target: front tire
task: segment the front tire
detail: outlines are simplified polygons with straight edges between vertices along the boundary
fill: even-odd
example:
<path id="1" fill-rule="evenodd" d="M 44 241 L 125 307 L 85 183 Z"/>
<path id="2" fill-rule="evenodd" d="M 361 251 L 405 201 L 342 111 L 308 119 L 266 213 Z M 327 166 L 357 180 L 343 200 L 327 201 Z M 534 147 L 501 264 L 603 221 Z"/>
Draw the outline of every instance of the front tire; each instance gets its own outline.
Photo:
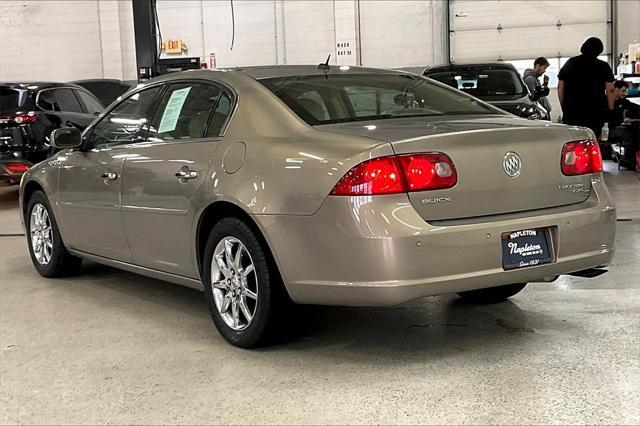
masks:
<path id="1" fill-rule="evenodd" d="M 67 276 L 78 271 L 82 263 L 82 259 L 72 255 L 68 252 L 62 240 L 58 226 L 46 196 L 42 191 L 35 191 L 29 200 L 25 220 L 27 231 L 28 246 L 31 258 L 35 268 L 41 276 L 52 278 Z"/>
<path id="2" fill-rule="evenodd" d="M 473 303 L 486 304 L 498 303 L 520 292 L 528 283 L 517 283 L 500 286 L 461 292 L 457 294 L 465 300 Z"/>
<path id="3" fill-rule="evenodd" d="M 275 337 L 276 325 L 286 307 L 288 299 L 277 271 L 270 261 L 267 251 L 250 227 L 238 218 L 225 218 L 216 224 L 210 232 L 203 258 L 203 281 L 205 296 L 214 324 L 222 336 L 232 345 L 244 348 L 253 348 L 270 343 Z"/>

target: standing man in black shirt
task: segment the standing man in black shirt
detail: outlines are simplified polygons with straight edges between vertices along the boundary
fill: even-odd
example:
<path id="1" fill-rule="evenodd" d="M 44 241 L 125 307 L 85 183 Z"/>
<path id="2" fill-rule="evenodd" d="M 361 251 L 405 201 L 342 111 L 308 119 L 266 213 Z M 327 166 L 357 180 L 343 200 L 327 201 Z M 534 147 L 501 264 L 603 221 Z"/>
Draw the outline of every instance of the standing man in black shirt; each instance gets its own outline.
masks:
<path id="1" fill-rule="evenodd" d="M 594 131 L 595 135 L 599 140 L 604 121 L 604 111 L 607 105 L 609 109 L 613 109 L 614 100 L 614 77 L 610 66 L 605 62 L 597 58 L 602 52 L 604 48 L 602 41 L 594 36 L 585 41 L 581 48 L 581 55 L 570 58 L 561 69 L 558 75 L 558 95 L 563 113 L 562 123 L 587 127 Z"/>

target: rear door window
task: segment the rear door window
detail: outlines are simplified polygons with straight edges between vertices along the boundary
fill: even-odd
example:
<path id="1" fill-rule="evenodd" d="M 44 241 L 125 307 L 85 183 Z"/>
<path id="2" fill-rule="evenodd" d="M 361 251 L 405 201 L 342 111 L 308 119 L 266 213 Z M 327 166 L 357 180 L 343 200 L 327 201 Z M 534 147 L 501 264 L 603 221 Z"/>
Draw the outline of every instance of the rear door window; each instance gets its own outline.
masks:
<path id="1" fill-rule="evenodd" d="M 193 82 L 171 84 L 163 96 L 151 125 L 148 137 L 149 141 L 169 141 L 195 139 L 204 137 L 209 119 L 221 93 L 221 89 L 213 84 Z"/>
<path id="2" fill-rule="evenodd" d="M 46 111 L 60 111 L 54 96 L 53 90 L 44 90 L 39 93 L 38 98 L 38 106 L 42 109 Z"/>
<path id="3" fill-rule="evenodd" d="M 44 110 L 49 111 L 82 113 L 84 112 L 78 100 L 71 89 L 67 88 L 61 88 L 59 89 L 53 89 L 43 90 L 40 94 L 38 100 L 38 106 Z"/>
<path id="4" fill-rule="evenodd" d="M 88 93 L 82 90 L 75 90 L 75 92 L 85 108 L 85 111 L 90 114 L 97 114 L 101 112 L 104 108 L 97 99 Z"/>
<path id="5" fill-rule="evenodd" d="M 224 130 L 224 126 L 227 121 L 232 109 L 233 103 L 231 96 L 226 92 L 224 92 L 220 98 L 209 124 L 206 135 L 208 137 L 213 137 L 222 136 Z"/>
<path id="6" fill-rule="evenodd" d="M 84 112 L 78 100 L 74 94 L 72 89 L 65 88 L 61 89 L 57 89 L 53 90 L 54 94 L 59 110 L 59 111 L 68 112 L 82 113 Z"/>

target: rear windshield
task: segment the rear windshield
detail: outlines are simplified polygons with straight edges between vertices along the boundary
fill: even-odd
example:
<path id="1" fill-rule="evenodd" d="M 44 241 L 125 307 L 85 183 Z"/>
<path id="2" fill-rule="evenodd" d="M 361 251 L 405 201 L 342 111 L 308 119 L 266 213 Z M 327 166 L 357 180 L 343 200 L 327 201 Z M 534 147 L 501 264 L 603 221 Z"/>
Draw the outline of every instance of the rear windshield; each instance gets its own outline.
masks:
<path id="1" fill-rule="evenodd" d="M 283 101 L 308 124 L 313 125 L 416 116 L 427 116 L 497 114 L 496 110 L 479 103 L 473 98 L 434 83 L 420 76 L 401 74 L 329 74 L 313 76 L 303 76 L 263 79 L 259 81 Z"/>
<path id="2" fill-rule="evenodd" d="M 425 75 L 427 76 L 462 91 L 483 99 L 499 100 L 500 99 L 514 99 L 528 94 L 517 72 L 509 69 L 496 69 L 488 67 L 486 68 L 466 68 L 458 70 L 428 73 Z"/>
<path id="3" fill-rule="evenodd" d="M 20 110 L 25 102 L 27 91 L 23 89 L 18 89 L 4 86 L 0 86 L 0 114 L 9 114 L 14 113 Z"/>

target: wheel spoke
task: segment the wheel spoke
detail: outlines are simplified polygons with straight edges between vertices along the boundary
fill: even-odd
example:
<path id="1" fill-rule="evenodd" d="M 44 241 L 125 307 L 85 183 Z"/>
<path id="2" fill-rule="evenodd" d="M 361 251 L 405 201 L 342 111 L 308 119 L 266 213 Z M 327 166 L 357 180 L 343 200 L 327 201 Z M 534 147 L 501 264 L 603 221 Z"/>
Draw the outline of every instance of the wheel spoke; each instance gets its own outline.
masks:
<path id="1" fill-rule="evenodd" d="M 235 299 L 232 303 L 232 313 L 233 323 L 235 328 L 238 328 L 239 324 L 239 314 L 238 303 Z"/>
<path id="2" fill-rule="evenodd" d="M 228 287 L 224 278 L 222 280 L 212 283 L 212 287 L 216 289 L 224 290 L 228 290 Z"/>
<path id="3" fill-rule="evenodd" d="M 229 309 L 232 300 L 228 292 L 227 294 L 225 294 L 223 301 L 223 303 L 220 309 L 220 313 L 222 314 L 226 313 Z"/>
<path id="4" fill-rule="evenodd" d="M 40 225 L 44 225 L 46 222 L 46 215 L 47 215 L 46 211 L 43 206 L 40 205 L 39 214 L 40 215 L 39 222 Z"/>
<path id="5" fill-rule="evenodd" d="M 253 264 L 250 264 L 243 270 L 241 275 L 243 279 L 246 279 L 249 274 L 254 271 L 254 268 Z"/>
<path id="6" fill-rule="evenodd" d="M 241 267 L 241 261 L 243 249 L 243 246 L 239 244 L 238 249 L 234 258 L 234 266 L 237 272 L 238 271 L 239 271 Z"/>
<path id="7" fill-rule="evenodd" d="M 251 290 L 245 287 L 244 288 L 244 295 L 254 300 L 257 300 L 257 294 Z"/>
<path id="8" fill-rule="evenodd" d="M 233 243 L 229 240 L 225 240 L 224 248 L 225 250 L 225 262 L 229 270 L 230 269 L 232 268 L 233 262 L 232 247 Z"/>
<path id="9" fill-rule="evenodd" d="M 38 226 L 40 225 L 41 215 L 40 210 L 41 212 L 41 205 L 37 204 L 35 208 L 32 213 L 32 217 L 34 220 L 35 225 Z"/>
<path id="10" fill-rule="evenodd" d="M 215 260 L 220 270 L 225 276 L 228 275 L 229 267 L 225 264 L 225 260 L 222 258 L 225 257 L 221 254 L 217 256 L 215 256 Z"/>
<path id="11" fill-rule="evenodd" d="M 246 306 L 246 301 L 245 297 L 242 297 L 239 302 L 240 308 L 248 324 L 252 320 L 253 316 L 250 311 L 247 305 Z"/>
<path id="12" fill-rule="evenodd" d="M 47 262 L 51 259 L 51 251 L 47 245 L 45 245 L 43 249 L 44 260 Z"/>

